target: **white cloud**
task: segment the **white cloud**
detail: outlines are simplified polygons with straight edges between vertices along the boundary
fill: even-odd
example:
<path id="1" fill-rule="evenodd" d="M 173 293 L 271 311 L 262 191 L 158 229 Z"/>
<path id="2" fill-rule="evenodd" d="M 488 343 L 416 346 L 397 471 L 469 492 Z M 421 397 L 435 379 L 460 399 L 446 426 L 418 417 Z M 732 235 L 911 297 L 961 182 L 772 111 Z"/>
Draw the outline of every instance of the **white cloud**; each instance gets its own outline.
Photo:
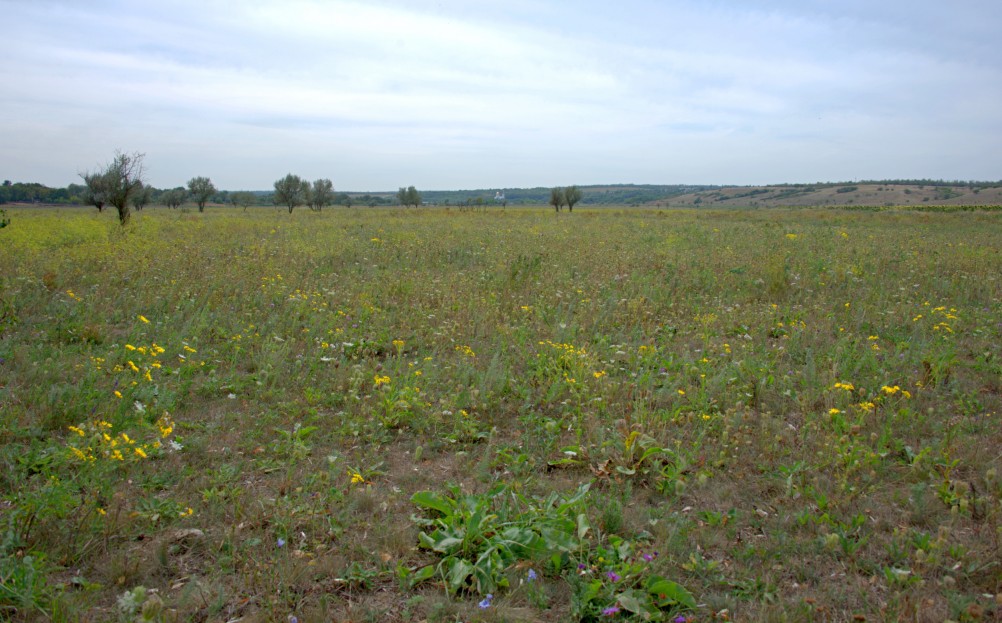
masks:
<path id="1" fill-rule="evenodd" d="M 998 135 L 1002 61 L 991 37 L 1001 18 L 992 4 L 973 16 L 963 7 L 952 13 L 929 1 L 887 8 L 847 2 L 837 15 L 821 2 L 698 3 L 633 0 L 613 5 L 596 2 L 404 2 L 317 1 L 225 3 L 214 0 L 151 5 L 123 1 L 94 3 L 6 2 L 9 53 L 0 61 L 0 81 L 18 87 L 0 95 L 0 156 L 12 177 L 62 185 L 78 171 L 108 158 L 115 148 L 146 151 L 155 185 L 176 185 L 193 175 L 211 175 L 220 187 L 264 187 L 288 170 L 332 177 L 340 188 L 394 188 L 404 182 L 429 187 L 517 185 L 603 181 L 754 182 L 893 176 L 996 177 L 1000 158 L 988 145 Z"/>

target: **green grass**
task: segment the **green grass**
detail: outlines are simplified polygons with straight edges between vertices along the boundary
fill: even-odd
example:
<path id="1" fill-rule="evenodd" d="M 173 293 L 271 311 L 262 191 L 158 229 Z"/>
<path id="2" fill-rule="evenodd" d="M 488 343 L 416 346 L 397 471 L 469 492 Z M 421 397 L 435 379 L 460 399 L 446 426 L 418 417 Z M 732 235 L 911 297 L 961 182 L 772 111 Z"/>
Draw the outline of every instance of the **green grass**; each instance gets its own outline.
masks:
<path id="1" fill-rule="evenodd" d="M 0 618 L 19 620 L 289 620 L 537 621 L 658 619 L 719 620 L 974 620 L 1000 608 L 1002 415 L 1002 213 L 814 210 L 661 211 L 598 209 L 559 214 L 543 208 L 482 212 L 436 210 L 208 211 L 204 215 L 147 208 L 124 231 L 112 217 L 84 209 L 8 210 L 10 226 L 0 230 L 0 580 Z"/>

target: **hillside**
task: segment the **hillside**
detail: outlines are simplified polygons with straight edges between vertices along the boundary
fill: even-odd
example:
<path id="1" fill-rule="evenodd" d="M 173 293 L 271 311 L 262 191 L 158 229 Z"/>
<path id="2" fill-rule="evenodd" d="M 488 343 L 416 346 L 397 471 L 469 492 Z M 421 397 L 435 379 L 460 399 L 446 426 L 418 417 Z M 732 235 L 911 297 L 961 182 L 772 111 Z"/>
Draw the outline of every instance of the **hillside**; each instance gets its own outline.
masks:
<path id="1" fill-rule="evenodd" d="M 845 205 L 868 206 L 909 205 L 1002 205 L 1002 183 L 951 184 L 939 183 L 895 183 L 863 182 L 838 184 L 807 184 L 764 186 L 741 186 L 721 187 L 678 195 L 649 203 L 653 205 L 680 207 L 712 206 L 716 207 L 763 206 L 833 206 Z"/>
<path id="2" fill-rule="evenodd" d="M 720 188 L 719 186 L 699 185 L 604 184 L 606 185 L 578 185 L 583 194 L 582 205 L 599 205 L 603 204 L 622 205 L 636 205 L 650 203 L 691 193 L 703 192 Z M 508 205 L 533 204 L 545 204 L 549 201 L 551 187 L 525 188 L 454 190 L 421 190 L 422 198 L 427 203 L 443 205 L 448 204 L 457 205 L 465 203 L 477 204 L 478 199 L 485 204 L 493 204 L 496 191 L 503 189 Z"/>

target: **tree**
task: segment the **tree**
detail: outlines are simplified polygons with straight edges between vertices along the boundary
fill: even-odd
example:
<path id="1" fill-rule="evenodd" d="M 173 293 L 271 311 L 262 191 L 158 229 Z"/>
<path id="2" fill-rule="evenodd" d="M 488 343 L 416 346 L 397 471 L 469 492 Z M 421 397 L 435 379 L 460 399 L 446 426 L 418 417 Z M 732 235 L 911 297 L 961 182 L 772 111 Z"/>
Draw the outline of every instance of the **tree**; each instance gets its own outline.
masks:
<path id="1" fill-rule="evenodd" d="M 310 195 L 311 208 L 316 211 L 320 211 L 326 206 L 330 205 L 333 201 L 333 185 L 330 179 L 322 178 L 314 181 Z"/>
<path id="2" fill-rule="evenodd" d="M 576 186 L 570 186 L 565 188 L 563 193 L 564 197 L 564 203 L 568 206 L 569 212 L 572 212 L 574 205 L 582 199 L 582 191 Z"/>
<path id="3" fill-rule="evenodd" d="M 131 199 L 132 206 L 138 211 L 140 211 L 151 202 L 153 189 L 149 186 L 143 185 Z"/>
<path id="4" fill-rule="evenodd" d="M 209 178 L 205 177 L 194 177 L 188 181 L 188 191 L 197 204 L 200 212 L 204 212 L 204 208 L 208 198 L 217 192 L 217 190 Z"/>
<path id="5" fill-rule="evenodd" d="M 354 198 L 346 193 L 338 193 L 334 199 L 334 203 L 337 204 L 343 205 L 347 208 L 351 208 L 354 203 Z"/>
<path id="6" fill-rule="evenodd" d="M 563 189 L 558 187 L 552 189 L 549 201 L 549 204 L 555 207 L 556 212 L 559 212 L 562 206 L 565 202 L 565 195 Z"/>
<path id="7" fill-rule="evenodd" d="M 416 189 L 413 185 L 406 188 L 400 187 L 396 196 L 400 204 L 401 205 L 406 206 L 411 205 L 415 207 L 421 204 L 422 200 L 421 194 Z"/>
<path id="8" fill-rule="evenodd" d="M 249 206 L 255 204 L 257 199 L 256 195 L 254 193 L 247 191 L 238 191 L 230 194 L 230 200 L 235 205 L 242 206 L 245 212 Z"/>
<path id="9" fill-rule="evenodd" d="M 274 184 L 275 191 L 273 200 L 276 205 L 287 205 L 290 215 L 296 206 L 304 204 L 309 200 L 310 188 L 309 182 L 304 180 L 298 176 L 290 173 L 285 177 L 276 181 Z"/>
<path id="10" fill-rule="evenodd" d="M 144 154 L 136 152 L 129 154 L 117 152 L 115 158 L 109 166 L 105 174 L 108 187 L 107 203 L 117 208 L 121 226 L 126 226 L 131 216 L 130 200 L 143 187 L 144 169 Z"/>
<path id="11" fill-rule="evenodd" d="M 81 198 L 87 205 L 92 205 L 97 208 L 99 213 L 103 211 L 103 207 L 107 203 L 109 190 L 108 185 L 107 171 L 102 171 L 79 174 L 84 179 L 85 186 Z"/>
<path id="12" fill-rule="evenodd" d="M 167 207 L 171 209 L 175 209 L 183 205 L 188 196 L 187 191 L 182 187 L 178 187 L 176 188 L 164 191 L 160 196 L 160 202 Z"/>

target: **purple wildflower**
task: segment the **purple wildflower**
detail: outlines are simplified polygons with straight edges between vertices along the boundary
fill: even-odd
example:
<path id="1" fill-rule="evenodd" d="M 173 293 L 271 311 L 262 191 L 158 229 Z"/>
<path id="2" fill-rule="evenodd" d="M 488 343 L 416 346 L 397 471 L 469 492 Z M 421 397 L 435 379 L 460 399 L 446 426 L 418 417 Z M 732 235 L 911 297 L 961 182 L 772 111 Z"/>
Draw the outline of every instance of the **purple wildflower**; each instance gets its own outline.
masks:
<path id="1" fill-rule="evenodd" d="M 487 594 L 483 600 L 478 603 L 478 607 L 481 609 L 486 609 L 490 607 L 493 596 L 492 594 Z"/>
<path id="2" fill-rule="evenodd" d="M 529 568 L 531 569 L 528 570 L 527 577 L 528 581 L 532 581 L 537 580 L 538 576 L 534 569 Z"/>
<path id="3" fill-rule="evenodd" d="M 680 615 L 673 619 L 673 623 L 687 623 L 688 619 L 684 616 Z"/>
<path id="4" fill-rule="evenodd" d="M 286 540 L 280 537 L 277 540 L 277 547 L 281 548 L 285 546 L 286 544 Z"/>
<path id="5" fill-rule="evenodd" d="M 618 574 L 613 571 L 609 571 L 606 575 L 607 575 L 608 579 L 615 583 L 616 582 L 617 582 L 622 578 Z"/>
<path id="6" fill-rule="evenodd" d="M 611 606 L 606 608 L 602 612 L 602 616 L 613 616 L 620 612 L 620 608 L 617 606 Z"/>

